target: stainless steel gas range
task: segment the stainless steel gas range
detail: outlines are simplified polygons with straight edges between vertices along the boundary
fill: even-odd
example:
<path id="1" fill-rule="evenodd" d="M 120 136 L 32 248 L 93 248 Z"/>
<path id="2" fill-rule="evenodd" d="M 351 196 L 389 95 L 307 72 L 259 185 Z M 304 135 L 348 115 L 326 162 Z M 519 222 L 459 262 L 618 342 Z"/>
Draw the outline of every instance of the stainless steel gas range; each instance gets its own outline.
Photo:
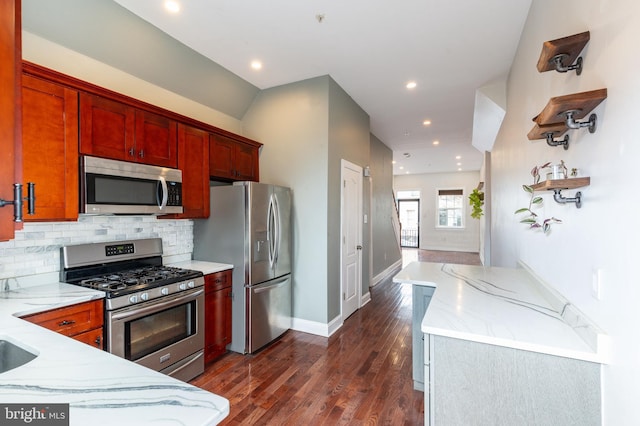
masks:
<path id="1" fill-rule="evenodd" d="M 204 372 L 204 278 L 202 272 L 162 265 L 162 240 L 157 238 L 101 243 L 95 243 L 61 247 L 61 282 L 105 291 L 105 336 L 106 350 L 116 355 L 182 380 L 187 381 Z"/>

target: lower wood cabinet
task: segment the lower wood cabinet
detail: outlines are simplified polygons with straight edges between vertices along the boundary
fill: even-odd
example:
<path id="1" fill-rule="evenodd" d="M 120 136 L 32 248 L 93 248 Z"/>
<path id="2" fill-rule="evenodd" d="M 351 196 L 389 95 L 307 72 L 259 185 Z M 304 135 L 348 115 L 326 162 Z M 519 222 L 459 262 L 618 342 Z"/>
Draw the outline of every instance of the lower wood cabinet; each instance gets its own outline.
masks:
<path id="1" fill-rule="evenodd" d="M 94 301 L 86 302 L 21 317 L 25 320 L 70 337 L 74 339 L 98 348 L 103 350 L 103 300 L 96 300 Z"/>
<path id="2" fill-rule="evenodd" d="M 227 351 L 226 346 L 231 342 L 232 298 L 232 270 L 226 270 L 216 273 L 205 275 L 205 347 L 204 351 L 205 357 L 205 363 L 209 362 L 222 355 Z"/>

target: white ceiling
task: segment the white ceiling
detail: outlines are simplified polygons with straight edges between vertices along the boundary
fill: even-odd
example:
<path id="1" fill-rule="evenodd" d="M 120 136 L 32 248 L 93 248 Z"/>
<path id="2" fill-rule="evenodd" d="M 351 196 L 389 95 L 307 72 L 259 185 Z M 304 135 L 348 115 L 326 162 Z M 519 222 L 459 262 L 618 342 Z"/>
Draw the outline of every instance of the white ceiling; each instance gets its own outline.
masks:
<path id="1" fill-rule="evenodd" d="M 181 10 L 176 14 L 168 14 L 163 6 L 165 0 L 114 0 L 166 33 L 261 89 L 272 87 L 328 74 L 370 115 L 372 133 L 394 151 L 394 174 L 479 170 L 483 155 L 471 146 L 475 93 L 479 87 L 505 79 L 511 66 L 531 0 L 332 0 L 181 0 Z M 255 72 L 249 64 L 256 59 L 263 62 L 263 69 Z M 416 81 L 417 87 L 411 91 L 404 87 L 408 81 Z M 422 124 L 427 118 L 433 123 L 427 127 Z M 438 146 L 433 146 L 433 140 L 441 141 Z"/>

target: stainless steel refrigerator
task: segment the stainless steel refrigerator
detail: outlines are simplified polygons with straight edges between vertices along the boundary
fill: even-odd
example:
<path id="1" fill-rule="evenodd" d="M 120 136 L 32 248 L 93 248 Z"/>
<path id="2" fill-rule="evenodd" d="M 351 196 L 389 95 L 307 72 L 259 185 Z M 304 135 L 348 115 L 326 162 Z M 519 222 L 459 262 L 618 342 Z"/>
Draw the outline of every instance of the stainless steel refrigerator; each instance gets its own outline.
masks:
<path id="1" fill-rule="evenodd" d="M 228 349 L 241 353 L 252 353 L 277 338 L 291 327 L 291 192 L 289 188 L 253 182 L 236 182 L 232 185 L 210 187 L 210 218 L 194 221 L 194 259 L 233 264 L 232 341 Z"/>

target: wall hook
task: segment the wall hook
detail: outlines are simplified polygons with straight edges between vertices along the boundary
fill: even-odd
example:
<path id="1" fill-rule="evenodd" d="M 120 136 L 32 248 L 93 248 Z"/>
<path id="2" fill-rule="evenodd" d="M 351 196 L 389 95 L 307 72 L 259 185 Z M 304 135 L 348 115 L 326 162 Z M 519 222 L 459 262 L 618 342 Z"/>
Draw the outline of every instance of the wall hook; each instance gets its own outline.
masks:
<path id="1" fill-rule="evenodd" d="M 553 140 L 554 132 L 545 132 L 544 135 L 546 139 L 547 144 L 550 146 L 558 146 L 562 145 L 564 149 L 564 150 L 568 150 L 569 144 L 569 135 L 565 135 L 563 139 L 561 140 Z"/>
<path id="2" fill-rule="evenodd" d="M 576 61 L 573 65 L 565 66 L 563 61 L 571 55 L 565 53 L 561 53 L 554 56 L 551 60 L 555 66 L 555 70 L 558 72 L 563 73 L 567 72 L 571 70 L 575 70 L 577 75 L 581 75 L 582 69 L 582 65 L 583 61 L 582 57 L 578 57 Z"/>
<path id="3" fill-rule="evenodd" d="M 559 189 L 554 189 L 554 200 L 558 203 L 562 204 L 571 203 L 575 203 L 576 207 L 577 208 L 581 208 L 581 195 L 582 195 L 580 191 L 576 192 L 575 197 L 566 197 L 562 196 L 561 191 L 563 190 Z"/>
<path id="4" fill-rule="evenodd" d="M 574 120 L 574 114 L 580 113 L 580 110 L 568 110 L 563 113 L 566 118 L 566 124 L 568 128 L 574 129 L 578 129 L 584 127 L 588 127 L 589 133 L 595 133 L 596 130 L 597 116 L 596 114 L 591 114 L 588 121 L 584 122 L 579 122 Z"/>

